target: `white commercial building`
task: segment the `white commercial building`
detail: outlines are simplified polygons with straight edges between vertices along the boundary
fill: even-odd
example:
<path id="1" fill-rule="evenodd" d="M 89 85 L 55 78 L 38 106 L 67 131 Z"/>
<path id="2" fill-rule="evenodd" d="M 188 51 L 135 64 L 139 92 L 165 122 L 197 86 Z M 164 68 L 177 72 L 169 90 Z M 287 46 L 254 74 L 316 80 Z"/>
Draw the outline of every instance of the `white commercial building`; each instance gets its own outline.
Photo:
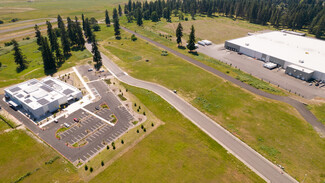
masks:
<path id="1" fill-rule="evenodd" d="M 10 100 L 10 102 L 15 104 L 15 106 L 21 106 L 35 118 L 38 119 L 43 116 L 44 116 L 49 112 L 53 112 L 57 110 L 63 104 L 67 104 L 71 101 L 76 100 L 82 98 L 82 94 L 80 90 L 66 83 L 51 77 L 47 77 L 40 81 L 36 79 L 32 79 L 16 85 L 9 87 L 4 90 L 6 98 Z"/>
<path id="2" fill-rule="evenodd" d="M 319 80 L 325 80 L 325 41 L 320 40 L 301 36 L 293 34 L 286 32 L 274 31 L 266 33 L 258 34 L 245 37 L 227 41 L 225 43 L 225 48 L 231 50 L 235 51 L 266 62 L 271 62 L 277 64 L 286 70 L 289 65 L 291 70 L 287 72 L 288 74 L 303 80 L 308 80 L 312 78 Z"/>

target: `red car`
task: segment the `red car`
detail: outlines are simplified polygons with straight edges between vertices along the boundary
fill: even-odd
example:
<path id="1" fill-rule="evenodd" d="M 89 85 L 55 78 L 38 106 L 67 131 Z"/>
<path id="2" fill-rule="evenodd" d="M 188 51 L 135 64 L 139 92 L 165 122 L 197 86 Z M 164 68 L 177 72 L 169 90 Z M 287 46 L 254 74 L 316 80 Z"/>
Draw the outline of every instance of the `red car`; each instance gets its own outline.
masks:
<path id="1" fill-rule="evenodd" d="M 77 118 L 72 119 L 76 122 L 79 122 L 79 119 Z"/>

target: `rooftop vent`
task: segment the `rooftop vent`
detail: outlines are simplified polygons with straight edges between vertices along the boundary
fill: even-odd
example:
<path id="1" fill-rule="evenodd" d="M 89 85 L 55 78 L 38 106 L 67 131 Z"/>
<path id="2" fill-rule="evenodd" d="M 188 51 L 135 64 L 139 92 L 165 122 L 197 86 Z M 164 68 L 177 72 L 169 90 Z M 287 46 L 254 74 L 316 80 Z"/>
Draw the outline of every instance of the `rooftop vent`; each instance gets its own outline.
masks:
<path id="1" fill-rule="evenodd" d="M 299 63 L 304 63 L 304 60 L 299 60 Z"/>
<path id="2" fill-rule="evenodd" d="M 246 46 L 249 46 L 249 43 L 245 43 Z"/>

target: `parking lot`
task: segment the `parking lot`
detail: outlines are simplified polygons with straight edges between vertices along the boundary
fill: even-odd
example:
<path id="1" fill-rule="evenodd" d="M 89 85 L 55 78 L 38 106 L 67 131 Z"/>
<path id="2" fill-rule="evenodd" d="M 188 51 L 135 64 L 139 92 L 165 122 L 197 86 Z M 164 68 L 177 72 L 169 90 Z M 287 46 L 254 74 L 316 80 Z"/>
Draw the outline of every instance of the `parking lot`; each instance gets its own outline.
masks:
<path id="1" fill-rule="evenodd" d="M 307 99 L 311 99 L 318 96 L 325 98 L 325 87 L 310 86 L 310 83 L 303 81 L 285 74 L 285 70 L 278 68 L 271 70 L 267 69 L 263 67 L 264 62 L 254 59 L 245 55 L 240 55 L 236 52 L 228 50 L 224 48 L 224 44 L 217 45 L 213 44 L 209 46 L 199 46 L 197 51 L 211 57 L 226 63 L 238 68 L 247 73 L 251 74 L 256 77 L 262 79 L 275 85 L 279 85 L 280 87 L 293 93 L 299 94 Z"/>
<path id="2" fill-rule="evenodd" d="M 88 71 L 89 66 L 83 66 L 78 68 L 78 71 L 84 72 L 83 76 L 86 76 L 89 80 L 88 85 L 92 91 L 96 91 L 97 99 L 93 102 L 69 114 L 63 116 L 58 119 L 57 123 L 53 122 L 48 124 L 42 129 L 36 126 L 33 121 L 32 121 L 24 115 L 12 109 L 2 100 L 3 96 L 1 96 L 1 106 L 5 106 L 6 110 L 18 119 L 37 135 L 73 163 L 81 160 L 85 162 L 90 159 L 112 142 L 129 130 L 133 126 L 132 122 L 134 118 L 126 108 L 122 104 L 118 97 L 110 90 L 105 82 L 101 78 L 110 76 L 109 72 L 102 72 L 100 77 L 96 76 L 98 74 L 93 71 Z M 57 131 L 60 129 L 66 128 L 67 124 L 69 127 L 64 131 Z M 114 122 L 112 115 L 117 119 Z M 74 119 L 75 118 L 79 120 L 77 123 Z"/>

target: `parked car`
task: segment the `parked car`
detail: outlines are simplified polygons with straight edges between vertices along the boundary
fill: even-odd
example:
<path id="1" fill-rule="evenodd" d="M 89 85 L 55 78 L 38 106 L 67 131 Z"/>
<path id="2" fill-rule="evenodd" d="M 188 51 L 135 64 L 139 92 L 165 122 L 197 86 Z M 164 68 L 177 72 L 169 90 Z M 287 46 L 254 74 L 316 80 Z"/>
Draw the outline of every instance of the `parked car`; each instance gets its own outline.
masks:
<path id="1" fill-rule="evenodd" d="M 71 127 L 70 126 L 69 124 L 65 123 L 64 122 L 64 126 L 67 128 Z"/>
<path id="2" fill-rule="evenodd" d="M 59 123 L 58 122 L 57 118 L 56 120 L 54 120 L 55 123 Z"/>
<path id="3" fill-rule="evenodd" d="M 100 107 L 98 106 L 95 107 L 96 110 L 100 110 Z"/>
<path id="4" fill-rule="evenodd" d="M 91 68 L 88 69 L 89 72 L 94 70 Z"/>
<path id="5" fill-rule="evenodd" d="M 174 93 L 177 94 L 177 90 L 173 90 Z"/>
<path id="6" fill-rule="evenodd" d="M 79 119 L 78 118 L 74 118 L 72 119 L 76 122 L 79 122 Z"/>

